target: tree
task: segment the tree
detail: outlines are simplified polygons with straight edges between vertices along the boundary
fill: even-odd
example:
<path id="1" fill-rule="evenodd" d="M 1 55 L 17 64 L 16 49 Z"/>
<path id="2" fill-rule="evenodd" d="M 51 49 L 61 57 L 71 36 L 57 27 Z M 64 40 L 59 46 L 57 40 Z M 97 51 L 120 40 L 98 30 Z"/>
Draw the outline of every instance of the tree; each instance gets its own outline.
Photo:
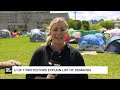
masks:
<path id="1" fill-rule="evenodd" d="M 90 24 L 89 28 L 91 29 L 89 30 L 96 30 L 96 24 Z"/>
<path id="2" fill-rule="evenodd" d="M 74 28 L 74 20 L 73 19 L 69 19 L 68 22 L 69 28 Z"/>
<path id="3" fill-rule="evenodd" d="M 103 28 L 99 23 L 97 24 L 90 24 L 90 27 L 89 25 L 90 30 L 98 30 L 102 28 Z"/>
<path id="4" fill-rule="evenodd" d="M 82 24 L 85 29 L 85 30 L 89 30 L 89 22 L 85 20 L 84 21 L 83 19 Z"/>
<path id="5" fill-rule="evenodd" d="M 107 29 L 113 28 L 114 26 L 113 22 L 111 21 L 113 20 L 106 20 L 108 21 L 103 21 L 99 23 L 101 26 Z"/>
<path id="6" fill-rule="evenodd" d="M 72 28 L 78 30 L 81 28 L 82 24 L 83 23 L 79 20 L 77 20 L 69 19 L 68 22 L 69 28 Z"/>
<path id="7" fill-rule="evenodd" d="M 84 26 L 82 24 L 81 29 L 81 30 L 85 30 Z"/>
<path id="8" fill-rule="evenodd" d="M 79 20 L 74 20 L 77 22 L 77 26 L 76 29 L 80 29 L 82 25 L 82 22 Z"/>
<path id="9" fill-rule="evenodd" d="M 104 19 L 101 19 L 97 22 L 101 22 L 105 20 Z"/>

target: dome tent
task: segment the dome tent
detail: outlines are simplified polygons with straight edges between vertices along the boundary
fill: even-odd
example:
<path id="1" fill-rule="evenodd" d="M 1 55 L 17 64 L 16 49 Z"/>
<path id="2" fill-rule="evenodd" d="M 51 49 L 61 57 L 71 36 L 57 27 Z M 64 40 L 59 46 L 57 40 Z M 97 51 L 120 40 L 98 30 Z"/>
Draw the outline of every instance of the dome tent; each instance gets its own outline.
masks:
<path id="1" fill-rule="evenodd" d="M 10 38 L 11 36 L 11 35 L 10 31 L 6 29 L 2 29 L 1 31 L 0 29 L 0 37 L 3 38 Z"/>
<path id="2" fill-rule="evenodd" d="M 30 41 L 33 42 L 45 42 L 46 40 L 46 38 L 44 34 L 41 34 L 43 33 L 39 30 L 41 29 L 32 29 L 30 35 Z"/>
<path id="3" fill-rule="evenodd" d="M 114 36 L 110 38 L 106 43 L 106 51 L 110 53 L 119 54 L 120 54 L 120 36 Z"/>
<path id="4" fill-rule="evenodd" d="M 100 35 L 90 34 L 88 35 L 86 35 L 79 39 L 77 48 L 76 49 L 83 51 L 91 51 L 104 52 L 105 48 L 105 41 Z"/>

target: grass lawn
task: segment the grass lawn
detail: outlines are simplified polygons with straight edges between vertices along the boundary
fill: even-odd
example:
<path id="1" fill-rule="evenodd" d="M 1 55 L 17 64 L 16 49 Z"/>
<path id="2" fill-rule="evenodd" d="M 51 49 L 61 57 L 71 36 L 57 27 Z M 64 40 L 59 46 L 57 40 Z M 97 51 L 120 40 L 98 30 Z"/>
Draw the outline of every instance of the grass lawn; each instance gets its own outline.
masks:
<path id="1" fill-rule="evenodd" d="M 29 37 L 18 37 L 16 38 L 0 38 L 0 62 L 9 60 L 13 59 L 14 60 L 19 61 L 21 62 L 23 66 L 28 66 L 30 62 L 31 57 L 34 52 L 36 48 L 44 44 L 43 42 L 34 43 L 29 41 Z M 98 53 L 98 55 L 83 55 L 83 57 L 85 61 L 86 66 L 108 66 L 108 74 L 89 74 L 89 79 L 120 79 L 120 55 L 118 54 L 101 53 Z M 25 75 L 23 74 L 5 74 L 4 69 L 0 69 L 0 79 L 25 79 Z M 71 46 L 75 47 L 78 45 L 76 44 L 70 44 Z"/>

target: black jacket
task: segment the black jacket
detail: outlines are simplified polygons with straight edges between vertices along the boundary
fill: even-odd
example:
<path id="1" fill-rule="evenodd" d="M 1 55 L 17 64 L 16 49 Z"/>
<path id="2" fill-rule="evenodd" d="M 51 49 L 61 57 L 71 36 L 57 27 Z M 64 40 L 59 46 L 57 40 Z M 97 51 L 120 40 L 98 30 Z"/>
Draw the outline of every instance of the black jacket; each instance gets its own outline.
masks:
<path id="1" fill-rule="evenodd" d="M 59 55 L 60 56 L 59 59 L 61 62 L 61 66 L 85 66 L 84 60 L 79 51 L 72 47 L 67 44 L 64 46 L 64 48 Z M 50 61 L 51 59 L 51 54 L 53 51 L 51 48 L 50 43 L 49 45 L 45 45 L 38 48 L 34 53 L 31 59 L 30 66 L 48 66 L 49 59 Z M 88 79 L 88 75 L 86 74 L 60 74 L 55 78 L 58 79 Z M 43 74 L 26 74 L 26 79 L 34 79 L 36 75 L 37 76 L 41 76 L 45 77 L 47 75 Z"/>

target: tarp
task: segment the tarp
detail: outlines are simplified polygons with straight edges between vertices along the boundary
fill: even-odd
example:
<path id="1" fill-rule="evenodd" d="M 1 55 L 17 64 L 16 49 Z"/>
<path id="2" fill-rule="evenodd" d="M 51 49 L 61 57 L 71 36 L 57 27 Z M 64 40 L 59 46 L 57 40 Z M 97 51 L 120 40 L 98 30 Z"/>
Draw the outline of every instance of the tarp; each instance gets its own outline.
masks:
<path id="1" fill-rule="evenodd" d="M 82 36 L 90 34 L 93 34 L 100 33 L 100 30 L 88 30 L 90 31 L 84 30 L 78 30 L 70 29 L 68 32 L 68 33 L 70 36 L 70 37 L 76 32 L 80 32 Z"/>
<path id="2" fill-rule="evenodd" d="M 103 33 L 95 33 L 97 34 L 93 34 L 99 38 L 100 36 L 105 42 L 106 44 L 106 38 Z"/>
<path id="3" fill-rule="evenodd" d="M 83 36 L 90 34 L 93 34 L 100 33 L 100 30 L 91 30 L 87 31 L 85 30 L 81 30 L 82 37 Z"/>
<path id="4" fill-rule="evenodd" d="M 86 35 L 82 37 L 81 38 L 78 43 L 79 44 L 88 44 L 97 45 L 101 45 L 105 43 L 105 42 L 102 37 L 94 34 L 88 34 L 90 35 Z"/>

